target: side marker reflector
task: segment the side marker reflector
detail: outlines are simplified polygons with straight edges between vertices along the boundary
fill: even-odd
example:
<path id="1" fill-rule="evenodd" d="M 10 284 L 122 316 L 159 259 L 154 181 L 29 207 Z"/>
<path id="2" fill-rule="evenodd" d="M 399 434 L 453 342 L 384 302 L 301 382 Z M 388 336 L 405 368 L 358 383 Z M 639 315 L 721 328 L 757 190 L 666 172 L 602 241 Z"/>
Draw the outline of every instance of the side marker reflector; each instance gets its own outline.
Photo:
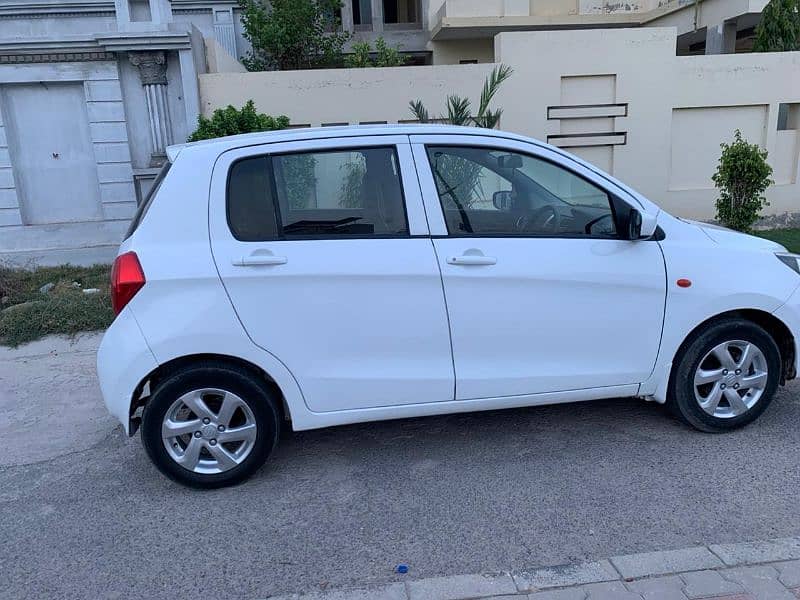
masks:
<path id="1" fill-rule="evenodd" d="M 683 278 L 679 279 L 676 282 L 679 287 L 686 288 L 690 287 L 692 284 L 691 280 Z"/>

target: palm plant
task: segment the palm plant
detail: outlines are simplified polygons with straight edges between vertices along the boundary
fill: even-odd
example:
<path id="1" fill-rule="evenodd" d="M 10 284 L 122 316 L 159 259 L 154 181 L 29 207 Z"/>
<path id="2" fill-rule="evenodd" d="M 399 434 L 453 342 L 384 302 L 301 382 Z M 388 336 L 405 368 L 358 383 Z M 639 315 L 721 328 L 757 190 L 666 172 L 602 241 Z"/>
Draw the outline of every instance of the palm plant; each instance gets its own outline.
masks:
<path id="1" fill-rule="evenodd" d="M 446 101 L 447 114 L 434 119 L 438 121 L 453 125 L 472 125 L 484 128 L 492 128 L 496 127 L 503 112 L 501 108 L 492 111 L 489 106 L 503 82 L 509 78 L 513 71 L 508 65 L 500 65 L 495 67 L 485 80 L 480 99 L 477 114 L 473 117 L 470 99 L 454 94 L 448 95 Z M 420 123 L 431 123 L 430 113 L 420 99 L 409 102 L 409 107 L 412 113 Z"/>
<path id="2" fill-rule="evenodd" d="M 453 94 L 448 95 L 446 101 L 446 114 L 432 120 L 430 113 L 420 99 L 409 102 L 410 109 L 419 123 L 428 123 L 433 120 L 452 125 L 468 126 L 472 125 L 483 128 L 495 128 L 498 124 L 503 111 L 499 108 L 494 110 L 489 108 L 490 104 L 503 82 L 511 76 L 513 69 L 503 64 L 495 67 L 485 80 L 480 99 L 477 114 L 473 117 L 470 99 Z M 473 203 L 482 200 L 484 195 L 481 183 L 483 169 L 479 164 L 454 155 L 442 154 L 435 157 L 433 165 L 436 184 L 440 196 L 448 202 L 455 203 L 460 210 L 468 209 Z"/>

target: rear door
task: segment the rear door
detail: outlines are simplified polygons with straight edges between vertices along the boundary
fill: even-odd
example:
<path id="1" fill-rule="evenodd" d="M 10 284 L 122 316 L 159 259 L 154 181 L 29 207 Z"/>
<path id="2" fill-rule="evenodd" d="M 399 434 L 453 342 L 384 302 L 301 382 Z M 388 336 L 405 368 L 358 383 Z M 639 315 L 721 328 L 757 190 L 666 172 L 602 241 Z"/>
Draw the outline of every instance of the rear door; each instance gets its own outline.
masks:
<path id="1" fill-rule="evenodd" d="M 251 340 L 284 362 L 299 382 L 309 409 L 320 412 L 453 400 L 454 376 L 447 320 L 439 268 L 429 235 L 408 139 L 402 136 L 371 136 L 271 144 L 228 151 L 217 161 L 212 180 L 210 220 L 213 253 L 221 278 Z"/>

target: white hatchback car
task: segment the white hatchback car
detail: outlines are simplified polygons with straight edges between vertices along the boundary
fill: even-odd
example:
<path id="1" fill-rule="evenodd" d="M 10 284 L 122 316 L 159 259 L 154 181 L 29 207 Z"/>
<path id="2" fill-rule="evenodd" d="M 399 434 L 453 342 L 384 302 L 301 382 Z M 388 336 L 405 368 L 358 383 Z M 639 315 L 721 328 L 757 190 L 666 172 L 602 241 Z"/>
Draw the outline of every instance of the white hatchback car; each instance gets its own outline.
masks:
<path id="1" fill-rule="evenodd" d="M 112 287 L 116 317 L 98 352 L 98 374 L 106 404 L 131 436 L 141 425 L 143 445 L 158 469 L 173 479 L 196 487 L 216 487 L 244 480 L 262 464 L 275 445 L 284 421 L 296 431 L 364 421 L 629 396 L 666 403 L 687 423 L 703 431 L 722 431 L 748 424 L 767 408 L 779 383 L 795 377 L 800 319 L 799 258 L 769 241 L 674 218 L 625 185 L 578 158 L 534 140 L 493 130 L 414 125 L 310 129 L 245 135 L 171 147 L 168 162 L 135 217 L 114 265 Z"/>

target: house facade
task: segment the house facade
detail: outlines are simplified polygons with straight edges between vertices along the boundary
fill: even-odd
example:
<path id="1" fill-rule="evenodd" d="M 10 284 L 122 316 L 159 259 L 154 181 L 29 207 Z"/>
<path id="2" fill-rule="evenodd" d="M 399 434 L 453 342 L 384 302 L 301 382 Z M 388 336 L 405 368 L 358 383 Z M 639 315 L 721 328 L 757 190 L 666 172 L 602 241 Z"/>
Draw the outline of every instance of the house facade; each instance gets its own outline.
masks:
<path id="1" fill-rule="evenodd" d="M 244 71 L 237 59 L 248 52 L 237 3 L 231 0 L 4 0 L 0 6 L 0 259 L 20 264 L 107 261 L 114 255 L 138 203 L 144 197 L 165 158 L 165 146 L 186 140 L 202 110 L 197 78 L 208 72 Z M 503 32 L 578 29 L 673 27 L 677 30 L 676 54 L 728 53 L 744 49 L 765 0 L 671 0 L 363 0 L 344 0 L 341 10 L 342 27 L 352 32 L 352 42 L 384 38 L 406 54 L 413 65 L 440 65 L 495 62 L 495 37 Z M 258 108 L 272 113 L 268 102 Z"/>

